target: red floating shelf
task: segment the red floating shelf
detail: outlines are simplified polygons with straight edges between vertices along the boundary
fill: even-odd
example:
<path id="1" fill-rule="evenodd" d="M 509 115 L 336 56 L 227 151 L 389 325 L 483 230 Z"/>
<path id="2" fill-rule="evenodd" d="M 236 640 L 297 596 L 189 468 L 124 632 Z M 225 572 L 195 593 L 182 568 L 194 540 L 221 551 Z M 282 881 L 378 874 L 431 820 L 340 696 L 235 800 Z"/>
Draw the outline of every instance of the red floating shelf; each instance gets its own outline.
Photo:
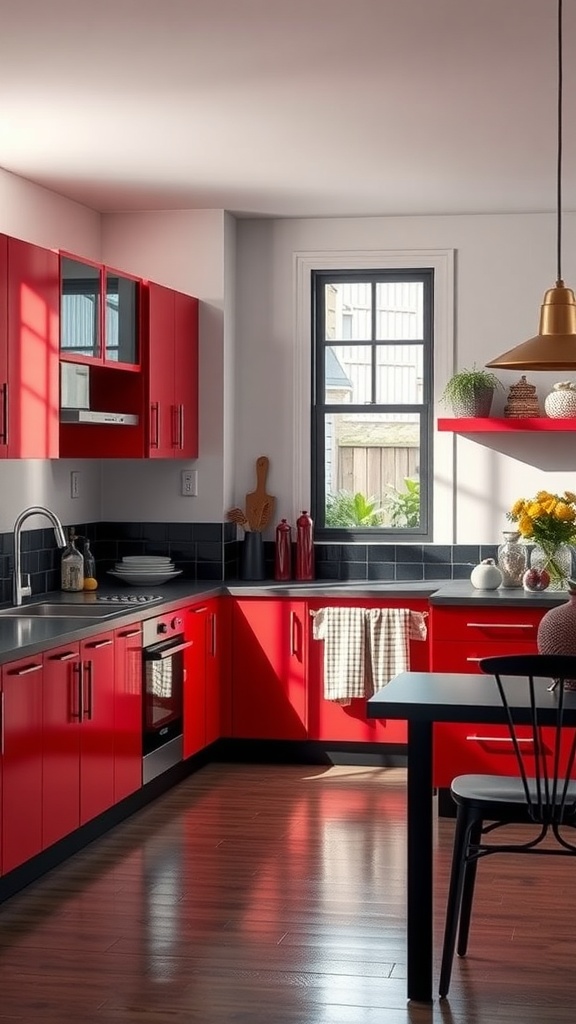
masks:
<path id="1" fill-rule="evenodd" d="M 466 434 L 491 432 L 495 433 L 516 432 L 554 431 L 559 432 L 576 432 L 576 417 L 570 418 L 497 418 L 493 417 L 483 418 L 454 418 L 437 419 L 437 429 L 441 431 Z"/>

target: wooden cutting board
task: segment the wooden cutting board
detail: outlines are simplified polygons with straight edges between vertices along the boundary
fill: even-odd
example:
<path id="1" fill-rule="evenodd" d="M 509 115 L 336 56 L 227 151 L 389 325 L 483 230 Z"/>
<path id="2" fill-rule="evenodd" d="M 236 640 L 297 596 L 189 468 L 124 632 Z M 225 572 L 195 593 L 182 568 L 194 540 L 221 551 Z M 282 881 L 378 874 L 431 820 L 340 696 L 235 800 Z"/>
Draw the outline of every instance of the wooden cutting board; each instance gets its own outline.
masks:
<path id="1" fill-rule="evenodd" d="M 264 531 L 269 524 L 273 515 L 275 503 L 275 498 L 266 492 L 266 481 L 269 465 L 269 458 L 261 455 L 256 461 L 256 489 L 246 495 L 245 504 L 245 513 L 248 523 L 249 529 L 253 531 Z"/>

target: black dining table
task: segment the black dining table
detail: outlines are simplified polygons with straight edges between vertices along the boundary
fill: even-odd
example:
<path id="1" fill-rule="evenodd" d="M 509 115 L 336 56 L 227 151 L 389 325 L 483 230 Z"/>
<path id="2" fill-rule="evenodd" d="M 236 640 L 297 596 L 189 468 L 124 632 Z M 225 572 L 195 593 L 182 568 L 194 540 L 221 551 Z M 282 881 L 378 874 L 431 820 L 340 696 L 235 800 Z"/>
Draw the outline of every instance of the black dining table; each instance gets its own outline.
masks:
<path id="1" fill-rule="evenodd" d="M 433 997 L 433 726 L 436 722 L 485 723 L 505 723 L 505 714 L 494 677 L 483 674 L 458 674 L 427 672 L 402 672 L 367 700 L 367 713 L 370 718 L 408 720 L 407 816 L 407 999 L 429 1003 Z M 523 680 L 509 677 L 504 680 L 507 697 L 517 722 L 528 724 L 531 719 L 527 689 Z M 558 695 L 545 689 L 539 697 L 540 720 L 542 724 L 554 724 Z M 576 692 L 565 694 L 565 725 L 576 725 Z"/>

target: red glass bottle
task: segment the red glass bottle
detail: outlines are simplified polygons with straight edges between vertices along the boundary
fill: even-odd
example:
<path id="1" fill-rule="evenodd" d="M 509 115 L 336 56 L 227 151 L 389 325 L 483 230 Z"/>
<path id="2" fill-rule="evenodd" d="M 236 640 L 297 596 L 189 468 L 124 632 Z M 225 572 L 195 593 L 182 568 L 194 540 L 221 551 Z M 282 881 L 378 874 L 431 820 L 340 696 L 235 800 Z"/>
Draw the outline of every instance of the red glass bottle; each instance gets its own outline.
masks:
<path id="1" fill-rule="evenodd" d="M 296 580 L 311 580 L 315 579 L 314 566 L 313 525 L 312 519 L 307 511 L 302 511 L 296 523 L 297 528 L 296 551 Z"/>
<path id="2" fill-rule="evenodd" d="M 283 581 L 291 579 L 291 528 L 286 519 L 282 519 L 276 528 L 275 559 L 275 568 L 274 577 L 276 580 Z"/>

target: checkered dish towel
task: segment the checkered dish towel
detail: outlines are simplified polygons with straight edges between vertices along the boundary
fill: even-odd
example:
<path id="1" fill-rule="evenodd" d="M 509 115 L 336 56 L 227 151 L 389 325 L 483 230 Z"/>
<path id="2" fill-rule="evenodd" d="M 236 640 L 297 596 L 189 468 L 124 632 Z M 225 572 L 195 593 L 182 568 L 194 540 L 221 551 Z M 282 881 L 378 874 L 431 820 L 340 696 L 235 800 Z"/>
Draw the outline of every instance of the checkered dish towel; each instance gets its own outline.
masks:
<path id="1" fill-rule="evenodd" d="M 404 608 L 373 608 L 366 610 L 368 633 L 368 646 L 371 662 L 371 674 L 375 690 L 382 689 L 395 675 L 410 669 L 410 653 L 409 646 L 410 640 L 425 640 L 427 636 L 425 613 L 417 612 Z"/>
<path id="2" fill-rule="evenodd" d="M 327 607 L 315 612 L 313 624 L 313 638 L 324 641 L 324 698 L 344 704 L 349 704 L 352 698 L 365 697 L 368 690 L 372 692 L 367 644 L 365 609 L 352 607 Z"/>
<path id="3" fill-rule="evenodd" d="M 425 613 L 414 612 L 404 608 L 382 608 L 368 609 L 349 607 L 329 607 L 320 609 L 314 616 L 313 638 L 324 641 L 324 698 L 342 704 L 349 704 L 353 698 L 367 698 L 401 672 L 409 669 L 409 640 L 425 640 L 427 635 Z"/>

